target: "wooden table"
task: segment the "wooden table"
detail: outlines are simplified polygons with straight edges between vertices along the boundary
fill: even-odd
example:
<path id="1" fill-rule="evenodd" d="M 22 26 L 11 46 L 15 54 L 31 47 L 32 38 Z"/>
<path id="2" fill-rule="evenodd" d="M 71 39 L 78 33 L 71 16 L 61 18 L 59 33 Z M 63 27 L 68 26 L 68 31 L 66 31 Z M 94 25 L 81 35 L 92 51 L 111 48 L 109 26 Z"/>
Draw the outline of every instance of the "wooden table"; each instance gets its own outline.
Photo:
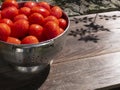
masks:
<path id="1" fill-rule="evenodd" d="M 70 17 L 71 24 L 69 30 L 69 32 L 66 39 L 66 43 L 64 48 L 62 52 L 57 55 L 57 58 L 56 56 L 52 65 L 47 67 L 44 71 L 39 73 L 40 74 L 32 75 L 25 75 L 17 72 L 11 69 L 3 62 L 2 62 L 0 70 L 0 90 L 111 90 L 115 88 L 120 87 L 120 11 L 115 11 L 111 12 L 94 14 L 79 16 Z"/>

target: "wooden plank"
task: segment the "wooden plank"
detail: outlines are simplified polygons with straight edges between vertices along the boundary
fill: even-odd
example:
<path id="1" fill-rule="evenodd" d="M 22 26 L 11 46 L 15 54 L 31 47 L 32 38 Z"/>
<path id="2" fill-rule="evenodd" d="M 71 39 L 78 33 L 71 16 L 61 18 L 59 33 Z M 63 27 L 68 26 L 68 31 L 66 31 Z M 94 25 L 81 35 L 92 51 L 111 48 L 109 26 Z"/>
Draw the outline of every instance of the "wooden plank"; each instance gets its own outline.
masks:
<path id="1" fill-rule="evenodd" d="M 102 55 L 108 53 L 119 52 L 120 50 L 120 46 L 119 48 L 120 42 L 120 24 L 119 26 L 120 18 L 120 13 L 119 11 L 115 11 L 113 12 L 101 13 L 97 15 L 96 20 L 95 18 L 96 14 L 89 15 L 83 16 L 74 17 L 70 18 L 71 20 L 71 24 L 69 30 L 69 34 L 73 34 L 74 35 L 68 35 L 67 38 L 65 46 L 62 52 L 58 54 L 56 58 L 54 59 L 54 63 L 63 62 L 72 60 L 77 59 L 89 57 L 100 55 Z M 82 36 L 84 38 L 81 38 L 81 35 L 78 34 L 82 32 L 81 31 L 85 31 L 85 36 L 83 33 Z M 108 15 L 110 17 L 107 21 L 105 17 Z M 101 16 L 106 16 L 102 18 L 104 19 L 101 19 Z M 75 23 L 76 21 L 77 23 L 77 24 Z M 94 22 L 94 24 L 90 24 L 93 23 Z M 76 31 L 79 30 L 81 30 L 80 31 Z M 76 37 L 73 36 L 76 35 Z M 82 40 L 77 40 L 80 39 Z M 93 21 L 95 20 L 95 22 Z M 72 33 L 71 32 L 72 30 Z"/>
<path id="2" fill-rule="evenodd" d="M 51 69 L 50 74 L 46 81 L 43 85 L 43 86 L 38 89 L 41 90 L 94 90 L 100 88 L 112 86 L 115 86 L 113 87 L 108 88 L 110 89 L 115 87 L 117 86 L 115 85 L 120 86 L 120 52 L 116 52 L 116 53 L 107 54 L 94 57 L 82 59 L 77 59 L 73 61 L 66 62 L 57 64 L 53 64 L 52 68 Z"/>

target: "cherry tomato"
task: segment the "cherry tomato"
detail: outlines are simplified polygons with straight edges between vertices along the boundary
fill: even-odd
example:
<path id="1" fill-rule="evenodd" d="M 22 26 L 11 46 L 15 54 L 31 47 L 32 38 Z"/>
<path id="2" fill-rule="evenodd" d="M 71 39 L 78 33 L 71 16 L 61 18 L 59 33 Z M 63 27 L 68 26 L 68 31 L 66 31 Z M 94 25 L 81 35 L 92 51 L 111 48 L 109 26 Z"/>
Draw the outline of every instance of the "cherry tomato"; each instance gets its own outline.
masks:
<path id="1" fill-rule="evenodd" d="M 66 20 L 62 18 L 60 18 L 59 20 L 58 18 L 59 24 L 59 26 L 64 29 L 66 28 L 67 24 Z"/>
<path id="2" fill-rule="evenodd" d="M 33 7 L 31 10 L 32 13 L 40 13 L 40 14 L 44 16 L 42 17 L 46 17 L 50 15 L 50 12 L 46 9 L 45 8 L 36 6 L 37 7 Z"/>
<path id="3" fill-rule="evenodd" d="M 17 1 L 15 0 L 4 0 L 4 2 L 9 1 Z"/>
<path id="4" fill-rule="evenodd" d="M 40 14 L 38 13 L 34 13 L 29 16 L 29 20 L 30 24 L 38 24 L 42 25 L 44 21 L 44 17 Z"/>
<path id="5" fill-rule="evenodd" d="M 64 29 L 60 28 L 60 33 L 61 35 L 64 31 Z"/>
<path id="6" fill-rule="evenodd" d="M 20 20 L 21 19 L 28 20 L 28 17 L 27 16 L 23 14 L 20 14 L 14 17 L 14 21 Z"/>
<path id="7" fill-rule="evenodd" d="M 14 6 L 14 7 L 18 8 L 19 5 L 18 5 L 17 1 L 13 0 L 5 0 L 2 4 L 1 8 L 4 9 L 4 8 Z"/>
<path id="8" fill-rule="evenodd" d="M 17 8 L 12 6 L 13 7 L 10 7 L 3 9 L 1 13 L 2 17 L 2 18 L 6 18 L 13 19 L 17 14 L 18 16 L 18 9 Z"/>
<path id="9" fill-rule="evenodd" d="M 0 22 L 1 23 L 5 23 L 11 27 L 12 27 L 13 23 L 12 20 L 11 20 L 7 18 L 3 18 L 5 19 L 1 19 Z"/>
<path id="10" fill-rule="evenodd" d="M 32 8 L 38 5 L 37 4 L 37 3 L 32 1 L 28 1 L 23 5 L 26 7 Z"/>
<path id="11" fill-rule="evenodd" d="M 29 22 L 27 20 L 21 19 L 19 20 L 18 20 L 15 22 L 14 23 L 11 30 L 11 36 L 14 37 L 18 38 L 22 38 L 28 34 L 29 24 Z"/>
<path id="12" fill-rule="evenodd" d="M 42 34 L 40 38 L 38 38 L 39 40 L 39 42 L 45 41 L 49 39 L 48 36 L 47 38 L 44 30 L 45 30 L 43 27 L 43 31 Z"/>
<path id="13" fill-rule="evenodd" d="M 62 15 L 62 10 L 59 6 L 55 6 L 51 8 L 51 15 L 56 16 L 54 17 L 60 18 Z"/>
<path id="14" fill-rule="evenodd" d="M 21 7 L 19 10 L 20 15 L 21 14 L 26 14 L 24 15 L 29 16 L 31 12 L 31 9 L 27 7 Z"/>
<path id="15" fill-rule="evenodd" d="M 17 38 L 12 37 L 8 37 L 6 41 L 7 42 L 13 44 L 21 44 L 21 41 Z"/>
<path id="16" fill-rule="evenodd" d="M 54 16 L 49 16 L 44 19 L 44 24 L 48 22 L 49 21 L 53 21 L 57 23 L 59 26 L 59 22 L 58 19 Z"/>
<path id="17" fill-rule="evenodd" d="M 54 21 L 50 21 L 46 23 L 44 27 L 45 28 L 44 32 L 46 37 L 49 39 L 51 39 L 59 35 L 60 33 L 60 28 L 57 23 L 54 22 Z"/>
<path id="18" fill-rule="evenodd" d="M 6 41 L 11 32 L 11 28 L 6 24 L 4 23 L 0 23 L 0 40 L 5 41 Z"/>
<path id="19" fill-rule="evenodd" d="M 21 44 L 35 44 L 39 43 L 39 41 L 35 36 L 29 35 L 30 36 L 26 36 L 26 37 L 22 39 Z"/>
<path id="20" fill-rule="evenodd" d="M 37 37 L 38 39 L 42 37 L 43 29 L 44 28 L 40 25 L 36 24 L 31 24 L 33 25 L 30 25 L 29 31 L 29 35 L 32 35 Z"/>
<path id="21" fill-rule="evenodd" d="M 48 40 L 53 38 L 59 35 L 64 32 L 64 31 L 67 26 L 67 22 L 62 16 L 63 12 L 61 8 L 58 6 L 52 6 L 48 3 L 44 1 L 39 2 L 29 1 L 25 2 L 21 4 L 18 3 L 17 0 L 4 0 L 4 1 L 1 6 L 0 15 L 0 40 L 5 41 L 9 43 L 16 44 L 36 44 L 42 41 Z"/>
<path id="22" fill-rule="evenodd" d="M 39 2 L 38 1 L 38 6 L 42 7 L 48 10 L 49 12 L 50 10 L 50 6 L 47 2 L 43 1 Z"/>
<path id="23" fill-rule="evenodd" d="M 1 12 L 0 14 L 0 21 L 2 19 Z"/>

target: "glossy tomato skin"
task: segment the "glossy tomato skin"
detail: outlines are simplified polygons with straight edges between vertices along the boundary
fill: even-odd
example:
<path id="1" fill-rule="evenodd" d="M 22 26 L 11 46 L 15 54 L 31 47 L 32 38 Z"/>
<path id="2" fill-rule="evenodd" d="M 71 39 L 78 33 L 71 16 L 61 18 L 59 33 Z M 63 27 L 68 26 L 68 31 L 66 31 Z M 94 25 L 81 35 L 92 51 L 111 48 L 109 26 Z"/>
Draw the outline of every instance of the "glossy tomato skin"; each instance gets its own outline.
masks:
<path id="1" fill-rule="evenodd" d="M 17 1 L 15 0 L 4 0 L 4 2 L 9 1 Z"/>
<path id="2" fill-rule="evenodd" d="M 15 22 L 14 23 L 11 30 L 11 36 L 16 38 L 20 38 L 20 39 L 24 37 L 28 34 L 29 24 L 29 22 L 27 20 L 21 19 L 19 20 L 18 20 Z"/>
<path id="3" fill-rule="evenodd" d="M 38 13 L 34 13 L 30 15 L 28 19 L 29 19 L 30 24 L 38 24 L 42 25 L 44 21 L 44 17 L 40 14 Z"/>
<path id="4" fill-rule="evenodd" d="M 25 3 L 24 6 L 25 7 L 33 8 L 33 7 L 37 6 L 37 3 L 32 1 L 29 1 Z"/>
<path id="5" fill-rule="evenodd" d="M 35 24 L 31 24 L 33 25 L 30 25 L 29 31 L 29 35 L 31 35 L 36 36 L 40 41 L 41 36 L 42 38 L 43 31 L 43 27 L 41 25 Z"/>
<path id="6" fill-rule="evenodd" d="M 66 20 L 62 18 L 60 18 L 59 20 L 58 18 L 59 24 L 59 26 L 64 29 L 66 28 L 67 24 Z"/>
<path id="7" fill-rule="evenodd" d="M 44 27 L 45 28 L 44 33 L 47 38 L 47 39 L 51 39 L 59 35 L 60 33 L 60 28 L 58 24 L 53 21 L 50 21 L 46 23 Z"/>
<path id="8" fill-rule="evenodd" d="M 31 10 L 31 13 L 40 13 L 40 14 L 44 16 L 42 17 L 46 17 L 50 15 L 50 12 L 46 9 L 42 7 L 36 6 L 37 7 L 33 7 Z"/>
<path id="9" fill-rule="evenodd" d="M 19 10 L 19 14 L 26 14 L 24 15 L 29 16 L 31 13 L 31 9 L 28 7 L 21 7 Z"/>
<path id="10" fill-rule="evenodd" d="M 43 32 L 41 37 L 37 39 L 39 39 L 39 42 L 45 41 L 50 39 L 47 37 L 46 38 L 46 34 L 44 30 L 46 29 L 44 28 L 43 27 Z"/>
<path id="11" fill-rule="evenodd" d="M 38 6 L 42 7 L 48 10 L 49 12 L 50 10 L 50 6 L 47 2 L 43 1 L 39 2 L 38 1 Z"/>
<path id="12" fill-rule="evenodd" d="M 55 16 L 51 16 L 51 15 L 47 17 L 44 19 L 44 24 L 45 24 L 49 21 L 53 21 L 57 23 L 59 26 L 59 21 L 58 20 Z"/>
<path id="13" fill-rule="evenodd" d="M 1 14 L 2 16 L 2 18 L 7 18 L 12 20 L 17 14 L 18 16 L 18 9 L 17 8 L 12 6 L 13 7 L 8 7 L 2 10 Z"/>
<path id="14" fill-rule="evenodd" d="M 17 8 L 20 6 L 18 5 L 17 1 L 13 0 L 7 0 L 3 2 L 1 8 L 4 9 L 4 8 L 13 6 Z"/>
<path id="15" fill-rule="evenodd" d="M 28 17 L 25 15 L 23 14 L 19 14 L 14 17 L 14 21 L 16 21 L 21 19 L 28 20 Z"/>
<path id="16" fill-rule="evenodd" d="M 67 23 L 62 17 L 62 13 L 63 13 L 62 9 L 58 6 L 52 6 L 46 2 L 45 1 L 39 2 L 28 1 L 24 3 L 18 5 L 18 3 L 17 4 L 14 2 L 18 2 L 16 0 L 5 0 L 2 6 L 2 8 L 0 12 L 0 40 L 5 41 L 9 43 L 16 44 L 36 44 L 42 41 L 48 40 L 53 38 L 59 35 L 64 32 L 65 27 L 66 29 Z M 4 24 L 6 25 L 1 25 Z"/>
<path id="17" fill-rule="evenodd" d="M 60 28 L 60 33 L 61 35 L 64 31 L 64 29 Z"/>
<path id="18" fill-rule="evenodd" d="M 11 20 L 7 18 L 3 18 L 5 19 L 1 19 L 0 22 L 1 23 L 5 23 L 9 26 L 12 27 L 13 23 L 12 20 Z"/>
<path id="19" fill-rule="evenodd" d="M 0 23 L 0 40 L 5 41 L 6 41 L 9 36 L 11 33 L 11 28 L 5 23 Z"/>
<path id="20" fill-rule="evenodd" d="M 0 21 L 2 18 L 1 13 L 0 15 Z"/>
<path id="21" fill-rule="evenodd" d="M 39 41 L 35 36 L 29 35 L 30 36 L 26 36 L 26 37 L 22 39 L 21 44 L 35 44 L 39 43 Z"/>
<path id="22" fill-rule="evenodd" d="M 58 6 L 53 6 L 51 9 L 51 15 L 55 16 L 57 18 L 61 18 L 62 14 L 62 9 Z"/>
<path id="23" fill-rule="evenodd" d="M 8 37 L 6 41 L 7 42 L 13 44 L 21 44 L 21 41 L 17 38 L 12 37 Z"/>
<path id="24" fill-rule="evenodd" d="M 0 21 L 2 18 L 1 12 L 2 12 L 0 9 Z"/>

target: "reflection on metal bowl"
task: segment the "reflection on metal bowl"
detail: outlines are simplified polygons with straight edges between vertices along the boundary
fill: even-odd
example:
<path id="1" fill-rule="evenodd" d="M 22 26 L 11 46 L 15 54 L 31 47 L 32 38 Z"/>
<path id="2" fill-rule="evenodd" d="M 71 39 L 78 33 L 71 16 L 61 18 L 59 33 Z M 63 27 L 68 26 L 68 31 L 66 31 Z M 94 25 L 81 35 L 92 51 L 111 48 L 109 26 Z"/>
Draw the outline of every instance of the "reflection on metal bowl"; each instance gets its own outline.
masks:
<path id="1" fill-rule="evenodd" d="M 11 64 L 13 66 L 18 70 L 24 72 L 35 72 L 44 68 L 49 64 L 50 64 L 51 60 L 61 51 L 64 45 L 65 41 L 65 37 L 67 36 L 67 32 L 69 27 L 70 22 L 67 15 L 63 12 L 63 14 L 62 18 L 66 19 L 67 21 L 67 26 L 63 33 L 60 35 L 52 39 L 42 42 L 41 42 L 37 44 L 26 44 L 22 45 L 24 44 L 19 45 L 9 44 L 5 42 L 1 41 L 0 42 L 0 53 L 3 59 L 4 60 Z M 25 2 L 20 2 L 22 3 L 18 3 L 22 5 Z"/>

